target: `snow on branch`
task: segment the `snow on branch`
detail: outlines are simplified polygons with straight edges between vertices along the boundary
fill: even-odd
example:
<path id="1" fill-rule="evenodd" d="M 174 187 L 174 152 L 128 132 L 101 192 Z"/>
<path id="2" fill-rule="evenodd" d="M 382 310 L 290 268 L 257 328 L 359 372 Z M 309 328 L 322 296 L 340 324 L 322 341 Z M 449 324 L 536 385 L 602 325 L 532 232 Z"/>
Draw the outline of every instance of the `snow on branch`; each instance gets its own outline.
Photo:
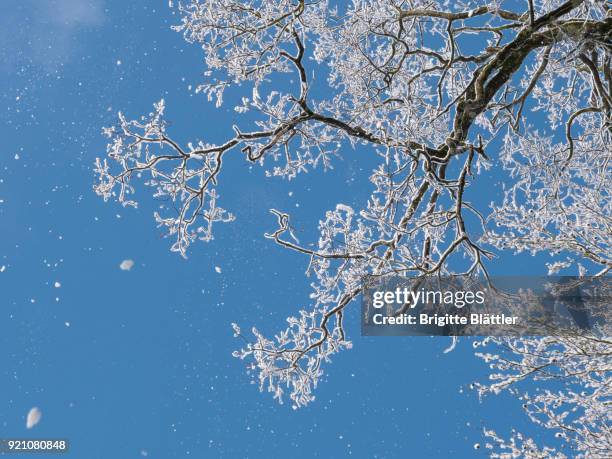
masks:
<path id="1" fill-rule="evenodd" d="M 93 189 L 106 200 L 116 197 L 123 206 L 136 206 L 137 202 L 132 197 L 136 193 L 132 181 L 145 176 L 144 185 L 154 189 L 153 196 L 165 202 L 162 207 L 170 212 L 177 206 L 178 212 L 163 217 L 159 212 L 155 213 L 156 222 L 167 230 L 167 235 L 176 238 L 171 250 L 186 256 L 187 247 L 197 238 L 207 242 L 213 238 L 212 227 L 215 222 L 229 222 L 235 219 L 233 215 L 217 205 L 217 195 L 214 186 L 222 164 L 222 155 L 231 147 L 206 145 L 200 142 L 195 148 L 192 144 L 186 151 L 166 135 L 166 123 L 163 117 L 165 107 L 163 99 L 154 105 L 154 111 L 139 121 L 127 121 L 120 112 L 118 125 L 103 130 L 109 140 L 106 159 L 96 159 L 95 171 L 100 179 Z M 112 174 L 109 160 L 119 165 L 119 173 Z"/>

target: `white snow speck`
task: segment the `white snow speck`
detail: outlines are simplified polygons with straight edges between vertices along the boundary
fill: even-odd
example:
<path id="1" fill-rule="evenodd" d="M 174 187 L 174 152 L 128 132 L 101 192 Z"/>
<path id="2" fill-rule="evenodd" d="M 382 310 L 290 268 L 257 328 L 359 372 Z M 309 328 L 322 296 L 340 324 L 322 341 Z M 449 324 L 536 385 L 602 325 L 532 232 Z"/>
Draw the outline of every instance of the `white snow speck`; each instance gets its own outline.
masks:
<path id="1" fill-rule="evenodd" d="M 27 429 L 30 429 L 37 425 L 40 421 L 42 416 L 42 412 L 36 407 L 32 407 L 29 411 L 27 415 L 26 424 Z"/>
<path id="2" fill-rule="evenodd" d="M 121 270 L 128 271 L 129 271 L 133 268 L 134 264 L 134 261 L 130 259 L 124 259 L 119 266 Z"/>
<path id="3" fill-rule="evenodd" d="M 3 266 L 0 266 L 0 273 L 2 273 L 6 270 L 6 266 L 5 265 L 1 265 Z"/>
<path id="4" fill-rule="evenodd" d="M 216 268 L 214 268 L 217 274 L 218 272 L 219 274 L 223 272 L 222 271 L 221 267 L 217 266 L 214 267 Z"/>
<path id="5" fill-rule="evenodd" d="M 14 157 L 15 160 L 19 160 L 20 158 L 19 154 L 17 152 Z"/>
<path id="6" fill-rule="evenodd" d="M 456 336 L 452 336 L 451 338 L 452 338 L 451 344 L 442 352 L 445 353 L 445 354 L 453 351 L 456 347 L 458 340 Z"/>
<path id="7" fill-rule="evenodd" d="M 116 63 L 117 66 L 119 66 L 123 63 L 122 62 L 121 60 L 117 60 Z"/>
<path id="8" fill-rule="evenodd" d="M 61 283 L 57 281 L 54 283 L 54 287 L 56 288 L 60 288 L 61 287 Z"/>

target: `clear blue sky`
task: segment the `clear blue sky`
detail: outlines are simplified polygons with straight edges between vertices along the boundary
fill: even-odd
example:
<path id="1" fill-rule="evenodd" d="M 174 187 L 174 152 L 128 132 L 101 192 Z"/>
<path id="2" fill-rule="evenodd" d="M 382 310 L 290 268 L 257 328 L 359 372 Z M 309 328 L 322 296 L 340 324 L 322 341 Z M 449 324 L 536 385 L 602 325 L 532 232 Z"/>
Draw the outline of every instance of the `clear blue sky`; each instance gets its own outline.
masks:
<path id="1" fill-rule="evenodd" d="M 356 306 L 347 318 L 354 349 L 337 355 L 312 405 L 295 413 L 289 405 L 278 406 L 267 393 L 260 394 L 231 352 L 240 344 L 232 337 L 230 322 L 256 326 L 269 335 L 282 329 L 285 318 L 307 304 L 309 288 L 303 273 L 308 261 L 277 247 L 262 237 L 276 225 L 267 210 L 271 207 L 294 211 L 296 226 L 309 235 L 325 211 L 339 202 L 360 204 L 368 192 L 364 154 L 348 151 L 330 174 L 312 173 L 289 183 L 265 178 L 262 168 L 249 166 L 238 156 L 230 158 L 219 189 L 226 207 L 239 215 L 236 224 L 219 226 L 214 243 L 194 245 L 187 261 L 172 253 L 151 218 L 155 203 L 143 192 L 139 210 L 103 203 L 92 191 L 94 158 L 104 154 L 105 140 L 99 131 L 114 122 L 118 109 L 133 117 L 147 113 L 153 102 L 164 96 L 173 133 L 181 142 L 201 138 L 214 141 L 229 135 L 234 112 L 216 109 L 191 90 L 198 84 L 203 67 L 200 49 L 185 43 L 169 26 L 177 21 L 165 2 L 105 0 L 4 0 L 0 5 L 0 80 L 1 84 L 0 223 L 0 281 L 0 437 L 70 438 L 73 459 L 322 457 L 433 458 L 485 456 L 472 449 L 485 425 L 507 435 L 509 428 L 528 425 L 515 400 L 504 396 L 479 402 L 474 394 L 461 388 L 486 374 L 483 364 L 474 358 L 470 343 L 463 340 L 453 354 L 443 354 L 448 338 L 360 338 Z M 492 269 L 498 274 L 541 273 L 531 258 L 506 258 Z M 31 431 L 25 429 L 25 415 L 33 405 L 43 410 L 42 422 Z M 130 273 L 117 268 L 126 257 L 136 262 Z M 481 200 L 490 201 L 494 196 L 483 192 Z"/>

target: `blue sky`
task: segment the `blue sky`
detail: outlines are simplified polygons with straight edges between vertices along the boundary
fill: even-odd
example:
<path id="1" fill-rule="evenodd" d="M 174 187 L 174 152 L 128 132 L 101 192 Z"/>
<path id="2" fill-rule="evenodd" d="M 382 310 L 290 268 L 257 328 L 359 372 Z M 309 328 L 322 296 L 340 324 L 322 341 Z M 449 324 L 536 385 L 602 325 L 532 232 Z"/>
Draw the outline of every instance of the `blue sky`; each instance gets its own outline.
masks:
<path id="1" fill-rule="evenodd" d="M 242 364 L 230 355 L 239 344 L 232 336 L 230 322 L 256 326 L 269 335 L 283 328 L 285 318 L 307 304 L 309 287 L 303 275 L 307 260 L 281 249 L 262 237 L 275 226 L 269 207 L 292 211 L 297 228 L 309 236 L 324 212 L 339 202 L 359 204 L 367 194 L 365 153 L 348 151 L 332 173 L 315 172 L 291 182 L 265 178 L 263 169 L 246 164 L 240 156 L 229 157 L 219 190 L 225 207 L 239 215 L 236 223 L 218 227 L 215 242 L 193 246 L 187 261 L 172 253 L 151 217 L 156 204 L 143 193 L 139 210 L 103 203 L 92 191 L 92 163 L 106 148 L 100 129 L 113 123 L 118 109 L 133 117 L 148 112 L 152 103 L 164 96 L 173 133 L 181 142 L 201 138 L 216 142 L 229 135 L 234 112 L 215 108 L 193 92 L 203 69 L 201 53 L 169 28 L 178 21 L 164 2 L 104 0 L 4 1 L 0 5 L 0 79 L 2 87 L 0 178 L 0 356 L 0 437 L 68 438 L 71 442 L 71 458 L 347 457 L 480 457 L 473 447 L 485 425 L 507 435 L 510 427 L 526 427 L 526 420 L 514 399 L 504 396 L 480 402 L 465 386 L 487 374 L 466 340 L 451 355 L 442 353 L 449 339 L 360 337 L 356 304 L 346 321 L 355 349 L 337 355 L 312 405 L 296 412 L 287 404 L 281 407 L 251 384 Z M 506 256 L 491 269 L 495 274 L 541 274 L 541 259 Z M 40 424 L 28 432 L 24 417 L 33 405 L 44 413 Z M 129 273 L 118 268 L 123 259 L 133 259 L 136 265 Z M 494 174 L 486 179 L 490 184 L 500 180 Z M 482 193 L 483 203 L 495 196 Z"/>

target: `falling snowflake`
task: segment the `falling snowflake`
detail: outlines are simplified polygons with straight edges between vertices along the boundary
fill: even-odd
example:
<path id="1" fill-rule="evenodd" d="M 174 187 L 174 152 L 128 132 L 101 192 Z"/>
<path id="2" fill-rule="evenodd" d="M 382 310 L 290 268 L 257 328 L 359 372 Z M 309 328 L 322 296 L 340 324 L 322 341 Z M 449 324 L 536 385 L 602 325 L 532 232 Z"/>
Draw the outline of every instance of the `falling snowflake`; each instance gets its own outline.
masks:
<path id="1" fill-rule="evenodd" d="M 26 424 L 27 429 L 31 429 L 35 426 L 40 422 L 42 416 L 42 412 L 36 407 L 32 407 L 29 411 L 27 415 Z"/>
<path id="2" fill-rule="evenodd" d="M 119 266 L 121 270 L 125 271 L 129 271 L 133 268 L 134 264 L 134 261 L 130 259 L 124 259 Z"/>

